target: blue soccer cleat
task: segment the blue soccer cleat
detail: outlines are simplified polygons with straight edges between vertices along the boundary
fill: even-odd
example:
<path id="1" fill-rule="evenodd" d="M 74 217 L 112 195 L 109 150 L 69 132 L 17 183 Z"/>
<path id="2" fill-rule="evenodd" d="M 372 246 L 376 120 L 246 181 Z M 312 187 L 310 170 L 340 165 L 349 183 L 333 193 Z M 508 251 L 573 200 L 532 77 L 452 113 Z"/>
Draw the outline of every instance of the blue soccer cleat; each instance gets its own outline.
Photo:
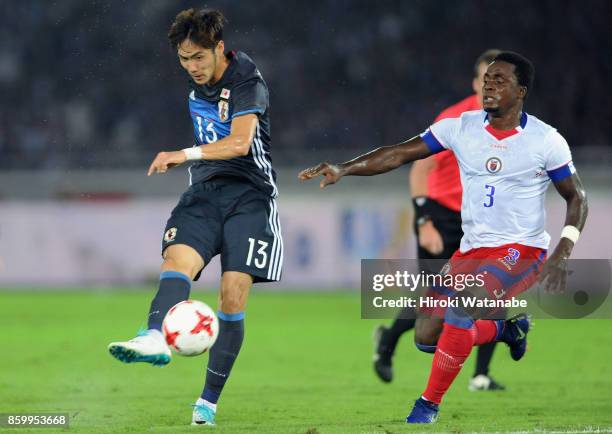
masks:
<path id="1" fill-rule="evenodd" d="M 210 407 L 204 404 L 194 404 L 193 407 L 192 421 L 191 425 L 206 425 L 215 426 L 215 417 L 216 411 Z"/>
<path id="2" fill-rule="evenodd" d="M 500 340 L 504 342 L 509 346 L 512 359 L 516 361 L 520 360 L 524 355 L 527 348 L 527 335 L 530 329 L 531 321 L 528 315 L 524 313 L 521 313 L 505 321 L 501 334 L 501 338 Z"/>
<path id="3" fill-rule="evenodd" d="M 135 338 L 125 342 L 113 342 L 108 347 L 110 354 L 121 362 L 128 363 L 140 362 L 149 363 L 155 366 L 163 366 L 167 364 L 171 361 L 171 352 L 161 332 L 154 329 L 139 331 Z"/>
<path id="4" fill-rule="evenodd" d="M 414 406 L 410 414 L 406 419 L 406 423 L 435 423 L 438 417 L 439 406 L 431 402 L 427 401 L 421 397 L 416 401 Z"/>

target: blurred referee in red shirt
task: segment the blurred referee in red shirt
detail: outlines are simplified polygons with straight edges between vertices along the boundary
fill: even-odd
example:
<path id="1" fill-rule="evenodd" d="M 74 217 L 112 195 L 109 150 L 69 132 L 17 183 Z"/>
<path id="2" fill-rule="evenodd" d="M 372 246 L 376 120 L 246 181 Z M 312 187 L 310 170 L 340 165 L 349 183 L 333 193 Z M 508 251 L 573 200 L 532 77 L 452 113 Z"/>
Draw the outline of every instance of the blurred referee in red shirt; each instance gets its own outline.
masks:
<path id="1" fill-rule="evenodd" d="M 428 158 L 414 162 L 410 174 L 410 185 L 415 215 L 415 228 L 418 244 L 419 268 L 427 273 L 437 273 L 440 268 L 440 260 L 450 258 L 459 247 L 463 233 L 461 227 L 461 208 L 462 190 L 458 166 L 455 156 L 451 151 L 444 151 Z M 390 382 L 393 376 L 392 365 L 392 358 L 400 336 L 415 326 L 416 312 L 410 308 L 405 308 L 399 314 L 390 327 L 379 326 L 375 332 L 375 347 L 374 366 L 376 374 L 383 382 Z M 458 117 L 466 111 L 478 110 L 482 109 L 482 98 L 483 78 L 488 66 L 500 51 L 495 49 L 490 49 L 481 54 L 475 62 L 472 86 L 475 93 L 441 112 L 435 120 Z M 489 376 L 488 371 L 495 343 L 478 347 L 476 369 L 469 385 L 469 390 L 499 390 L 505 388 Z"/>

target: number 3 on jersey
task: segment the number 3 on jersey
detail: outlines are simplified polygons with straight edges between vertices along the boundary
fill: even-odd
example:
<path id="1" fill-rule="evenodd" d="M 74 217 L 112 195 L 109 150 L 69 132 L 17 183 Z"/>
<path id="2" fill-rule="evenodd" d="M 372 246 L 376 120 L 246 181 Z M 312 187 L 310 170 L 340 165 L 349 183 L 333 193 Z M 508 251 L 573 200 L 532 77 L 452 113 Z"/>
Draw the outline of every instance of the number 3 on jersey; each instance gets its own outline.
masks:
<path id="1" fill-rule="evenodd" d="M 264 241 L 258 240 L 253 239 L 255 238 L 249 238 L 249 249 L 246 262 L 246 266 L 251 266 L 252 261 L 256 267 L 260 269 L 266 268 L 265 267 L 268 259 L 268 255 L 266 249 L 270 243 Z M 256 242 L 257 242 L 259 247 L 256 253 L 257 253 L 258 257 L 255 257 L 253 262 L 253 256 Z"/>
<path id="2" fill-rule="evenodd" d="M 485 196 L 488 198 L 488 202 L 483 202 L 484 207 L 492 207 L 494 203 L 495 186 L 491 185 L 487 185 L 489 184 L 485 185 L 485 189 L 489 190 L 489 191 Z"/>

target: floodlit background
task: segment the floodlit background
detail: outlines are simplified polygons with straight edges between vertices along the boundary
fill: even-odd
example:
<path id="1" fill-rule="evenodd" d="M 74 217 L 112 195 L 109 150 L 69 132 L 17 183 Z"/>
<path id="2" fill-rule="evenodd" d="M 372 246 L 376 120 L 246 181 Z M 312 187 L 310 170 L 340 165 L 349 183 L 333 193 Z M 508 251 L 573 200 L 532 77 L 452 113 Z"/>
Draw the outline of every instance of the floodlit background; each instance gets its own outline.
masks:
<path id="1" fill-rule="evenodd" d="M 181 149 L 191 144 L 192 129 L 187 110 L 187 80 L 166 40 L 167 28 L 179 10 L 196 5 L 220 8 L 228 17 L 225 39 L 227 48 L 245 51 L 256 61 L 271 90 L 272 157 L 279 176 L 281 218 L 285 243 L 284 281 L 272 287 L 309 289 L 358 287 L 360 258 L 413 258 L 414 250 L 406 168 L 375 178 L 348 178 L 327 191 L 319 191 L 315 183 L 299 184 L 295 178 L 298 170 L 323 160 L 340 161 L 380 145 L 394 143 L 422 131 L 443 108 L 471 94 L 472 62 L 486 48 L 512 49 L 528 56 L 536 65 L 536 83 L 527 103 L 527 111 L 557 127 L 568 140 L 590 196 L 591 214 L 575 255 L 582 258 L 612 258 L 610 236 L 603 230 L 612 212 L 609 187 L 612 181 L 612 88 L 612 38 L 606 21 L 612 11 L 608 1 L 538 1 L 517 3 L 508 1 L 381 1 L 251 2 L 223 1 L 206 4 L 170 1 L 0 1 L 0 287 L 99 287 L 155 285 L 160 262 L 159 249 L 165 221 L 188 181 L 183 167 L 167 175 L 147 178 L 144 172 L 157 151 Z M 565 206 L 551 187 L 548 216 L 554 243 L 563 223 Z M 214 288 L 218 279 L 218 266 L 211 263 L 200 286 Z"/>

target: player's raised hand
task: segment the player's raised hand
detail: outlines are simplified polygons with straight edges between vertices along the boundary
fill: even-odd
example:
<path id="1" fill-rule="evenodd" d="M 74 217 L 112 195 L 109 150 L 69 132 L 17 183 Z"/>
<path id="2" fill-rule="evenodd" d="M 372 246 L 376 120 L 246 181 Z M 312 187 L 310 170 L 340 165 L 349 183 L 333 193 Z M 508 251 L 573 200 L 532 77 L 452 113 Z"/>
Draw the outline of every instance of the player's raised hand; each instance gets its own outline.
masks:
<path id="1" fill-rule="evenodd" d="M 324 188 L 328 185 L 335 184 L 343 175 L 342 171 L 340 167 L 336 165 L 328 163 L 321 163 L 316 166 L 302 170 L 298 175 L 299 180 L 308 180 L 320 175 L 324 177 L 323 178 L 320 183 L 320 188 Z"/>
<path id="2" fill-rule="evenodd" d="M 168 169 L 181 164 L 185 162 L 187 158 L 185 152 L 181 151 L 163 152 L 158 153 L 148 169 L 147 176 L 149 176 L 155 173 L 161 174 L 166 173 Z"/>

